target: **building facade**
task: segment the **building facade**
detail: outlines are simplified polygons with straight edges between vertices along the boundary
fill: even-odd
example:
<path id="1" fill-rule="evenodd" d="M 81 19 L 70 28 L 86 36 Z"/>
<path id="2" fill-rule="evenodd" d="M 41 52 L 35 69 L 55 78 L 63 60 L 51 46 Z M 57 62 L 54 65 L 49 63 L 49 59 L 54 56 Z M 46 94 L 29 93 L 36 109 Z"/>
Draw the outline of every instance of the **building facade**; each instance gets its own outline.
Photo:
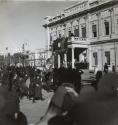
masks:
<path id="1" fill-rule="evenodd" d="M 112 67 L 115 66 L 115 69 L 118 70 L 118 1 L 116 0 L 94 0 L 90 1 L 86 0 L 84 1 L 78 2 L 77 4 L 67 8 L 62 12 L 56 16 L 54 17 L 49 17 L 45 18 L 45 22 L 44 26 L 47 32 L 48 44 L 50 50 L 50 45 L 53 53 L 53 55 L 54 61 L 56 65 L 55 66 L 59 68 L 61 64 L 65 64 L 65 66 L 71 65 L 73 69 L 77 64 L 89 64 L 87 65 L 91 71 L 96 69 L 103 70 L 105 62 L 109 65 L 109 70 L 112 70 Z M 66 43 L 66 46 L 63 50 L 63 44 L 65 45 Z M 68 38 L 65 41 L 64 38 Z M 57 47 L 56 45 L 57 42 Z"/>
<path id="2" fill-rule="evenodd" d="M 28 59 L 30 67 L 31 66 L 33 66 L 38 68 L 41 69 L 45 68 L 44 65 L 45 67 L 47 56 L 47 51 L 46 51 L 43 49 L 39 49 L 37 50 L 33 51 L 35 52 L 30 52 L 29 55 L 29 59 Z"/>

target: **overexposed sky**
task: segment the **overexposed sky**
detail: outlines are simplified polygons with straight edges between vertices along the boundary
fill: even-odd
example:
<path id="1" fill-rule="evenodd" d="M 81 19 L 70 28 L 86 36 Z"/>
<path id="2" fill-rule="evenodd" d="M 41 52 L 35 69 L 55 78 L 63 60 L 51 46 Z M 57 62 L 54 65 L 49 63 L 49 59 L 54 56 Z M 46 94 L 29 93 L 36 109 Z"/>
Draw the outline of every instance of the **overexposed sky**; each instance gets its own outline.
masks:
<path id="1" fill-rule="evenodd" d="M 0 5 L 0 53 L 5 52 L 6 52 L 6 47 L 8 47 L 8 51 L 12 53 L 19 51 L 21 51 L 22 45 L 23 43 L 27 43 L 26 48 L 26 49 L 30 49 L 32 51 L 36 49 L 44 48 L 46 44 L 46 34 L 45 30 L 42 26 L 44 23 L 44 17 L 49 16 L 54 16 L 58 13 L 59 13 L 64 9 L 76 3 L 78 1 L 68 1 L 70 0 L 62 1 L 41 1 L 37 0 L 33 1 L 29 0 L 6 0 L 8 1 L 1 0 Z"/>

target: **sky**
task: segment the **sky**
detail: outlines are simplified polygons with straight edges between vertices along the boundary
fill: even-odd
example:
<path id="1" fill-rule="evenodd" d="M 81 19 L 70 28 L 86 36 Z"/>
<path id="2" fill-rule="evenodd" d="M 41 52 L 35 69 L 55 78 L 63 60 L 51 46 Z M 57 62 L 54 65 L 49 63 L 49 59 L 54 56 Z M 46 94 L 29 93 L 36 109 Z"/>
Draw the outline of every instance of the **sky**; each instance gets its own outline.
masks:
<path id="1" fill-rule="evenodd" d="M 0 53 L 5 53 L 9 52 L 13 54 L 13 53 L 17 52 L 21 52 L 23 43 L 25 43 L 25 48 L 32 51 L 37 50 L 35 49 L 45 48 L 46 44 L 46 35 L 47 35 L 44 28 L 42 26 L 44 23 L 44 18 L 47 16 L 54 16 L 56 15 L 66 8 L 76 3 L 78 1 L 68 1 L 70 0 L 62 1 L 42 1 L 24 0 L 17 1 L 19 0 L 5 1 L 1 0 L 0 3 Z M 8 48 L 8 50 L 5 49 Z"/>

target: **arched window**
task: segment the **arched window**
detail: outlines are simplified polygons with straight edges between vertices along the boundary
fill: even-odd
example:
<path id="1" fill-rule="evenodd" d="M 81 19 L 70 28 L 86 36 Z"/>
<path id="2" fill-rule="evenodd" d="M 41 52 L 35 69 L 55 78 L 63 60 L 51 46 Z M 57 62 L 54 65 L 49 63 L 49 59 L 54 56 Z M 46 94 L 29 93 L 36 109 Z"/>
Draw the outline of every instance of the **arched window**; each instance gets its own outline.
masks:
<path id="1" fill-rule="evenodd" d="M 109 35 L 109 29 L 110 31 L 109 27 L 110 29 L 109 25 L 109 21 L 105 21 L 104 23 L 105 27 L 105 35 Z"/>
<path id="2" fill-rule="evenodd" d="M 79 26 L 77 25 L 78 26 L 74 26 L 74 35 L 75 37 L 79 37 Z"/>
<path id="3" fill-rule="evenodd" d="M 109 66 L 110 64 L 110 51 L 105 51 L 106 62 Z"/>
<path id="4" fill-rule="evenodd" d="M 83 38 L 86 38 L 86 25 L 82 25 L 81 27 L 82 35 Z"/>
<path id="5" fill-rule="evenodd" d="M 98 25 L 94 24 L 93 23 L 92 28 L 93 37 L 97 37 L 97 26 Z"/>

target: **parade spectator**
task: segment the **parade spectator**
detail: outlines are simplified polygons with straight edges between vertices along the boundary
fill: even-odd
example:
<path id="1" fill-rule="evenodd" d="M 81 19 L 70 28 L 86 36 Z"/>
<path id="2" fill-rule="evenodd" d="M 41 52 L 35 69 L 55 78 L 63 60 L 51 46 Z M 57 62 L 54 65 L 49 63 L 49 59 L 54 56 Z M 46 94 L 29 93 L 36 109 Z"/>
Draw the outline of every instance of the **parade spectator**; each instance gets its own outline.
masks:
<path id="1" fill-rule="evenodd" d="M 17 93 L 8 90 L 7 85 L 6 87 L 4 86 L 0 86 L 0 125 L 28 125 L 26 116 L 21 112 L 20 113 L 19 104 L 19 97 L 18 97 Z"/>
<path id="2" fill-rule="evenodd" d="M 115 66 L 116 65 L 112 64 L 112 71 L 115 72 L 116 68 L 115 70 Z"/>
<path id="3" fill-rule="evenodd" d="M 8 78 L 9 79 L 8 83 L 8 87 L 9 91 L 12 91 L 12 83 L 14 75 L 14 74 L 11 67 L 9 67 L 8 72 L 9 73 Z"/>
<path id="4" fill-rule="evenodd" d="M 107 73 L 108 73 L 108 67 L 107 63 L 105 63 L 104 68 L 104 72 Z"/>
<path id="5" fill-rule="evenodd" d="M 38 99 L 43 100 L 42 93 L 42 86 L 40 76 L 36 76 L 34 89 L 34 93 L 33 102 L 35 102 L 35 100 L 40 100 Z"/>
<path id="6" fill-rule="evenodd" d="M 20 99 L 21 99 L 25 96 L 27 96 L 27 98 L 32 99 L 30 98 L 34 98 L 34 102 L 36 98 L 43 100 L 42 95 L 42 89 L 41 72 L 40 70 L 33 67 L 27 66 L 29 67 L 25 67 L 19 66 L 21 67 L 13 66 L 6 66 L 2 69 L 1 70 L 0 77 L 0 81 L 1 85 L 7 87 L 9 91 L 12 91 L 17 93 Z M 39 95 L 37 98 L 37 94 Z"/>
<path id="7" fill-rule="evenodd" d="M 93 85 L 96 91 L 97 89 L 98 91 L 98 85 L 99 81 L 102 77 L 102 71 L 97 71 L 96 76 L 96 83 L 94 84 Z"/>

